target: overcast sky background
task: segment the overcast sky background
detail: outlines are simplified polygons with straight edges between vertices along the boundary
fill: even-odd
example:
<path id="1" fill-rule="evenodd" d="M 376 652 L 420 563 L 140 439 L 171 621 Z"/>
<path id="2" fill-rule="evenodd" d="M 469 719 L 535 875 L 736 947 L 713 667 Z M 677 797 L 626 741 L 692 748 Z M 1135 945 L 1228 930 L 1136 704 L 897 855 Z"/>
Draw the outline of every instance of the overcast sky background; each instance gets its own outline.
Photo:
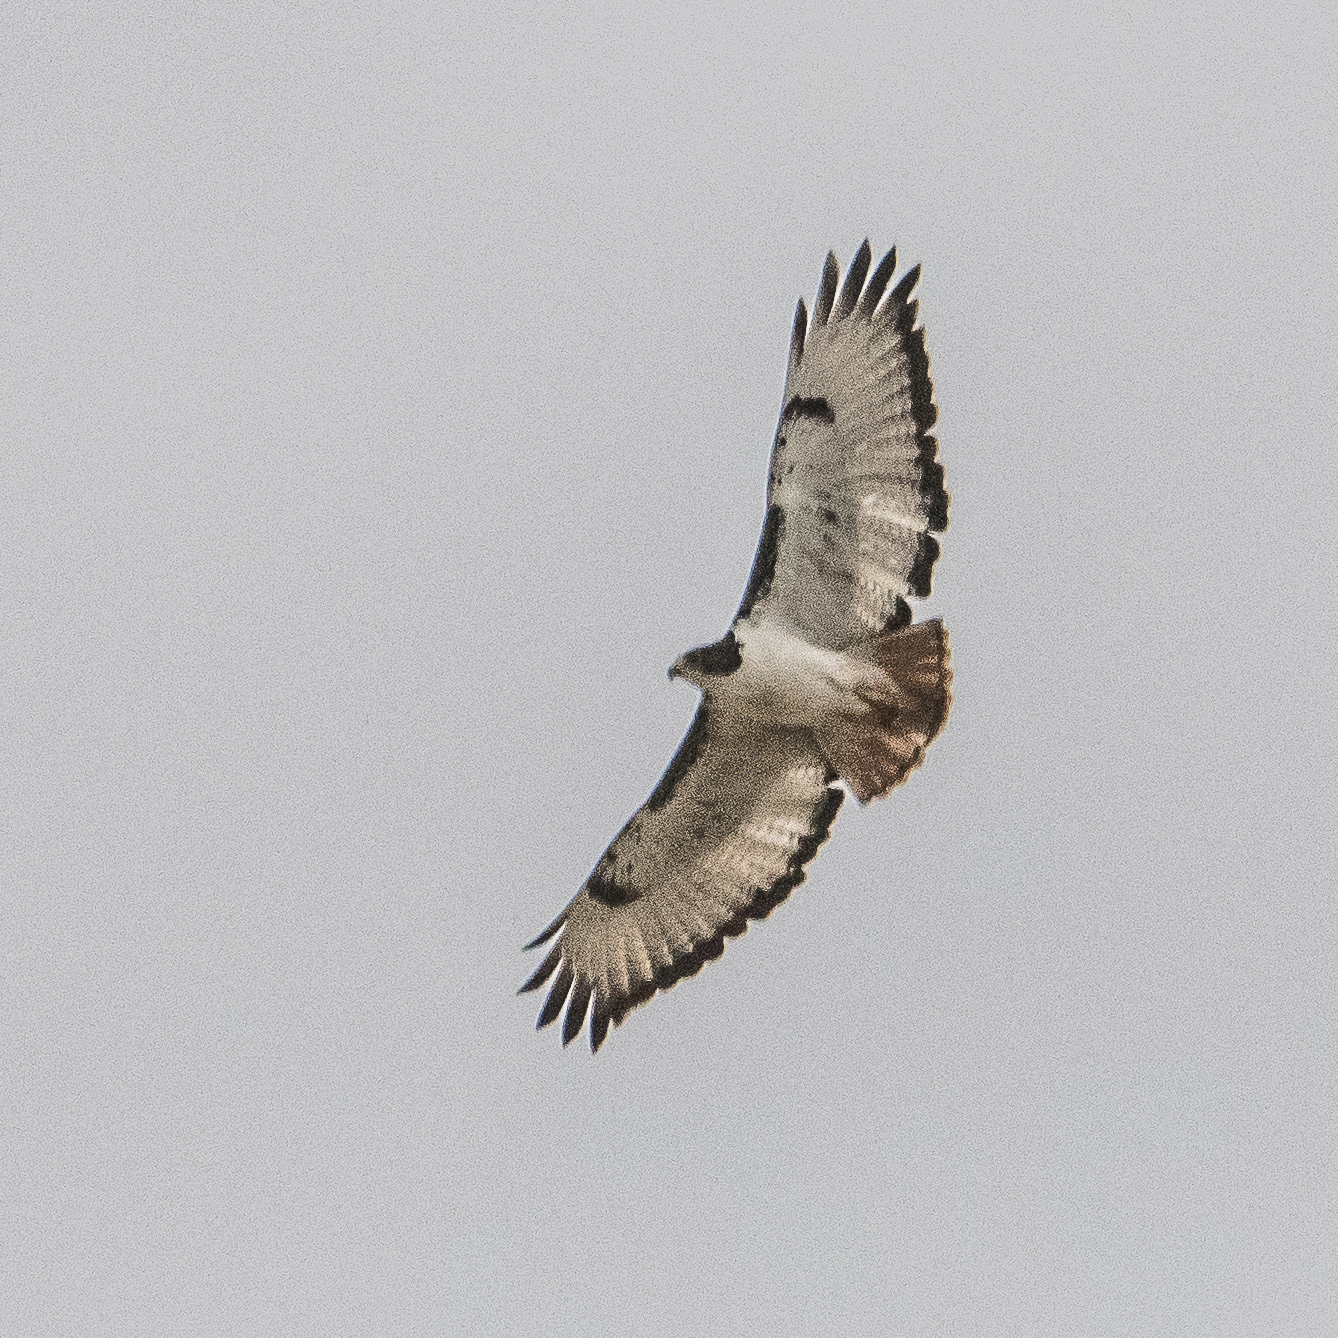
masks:
<path id="1" fill-rule="evenodd" d="M 1330 4 L 762 7 L 442 6 L 63 4 L 11 8 L 0 65 L 0 665 L 0 1332 L 16 1335 L 518 1334 L 1317 1335 L 1338 1331 L 1338 778 L 1338 328 L 1335 271 L 1338 21 Z M 812 296 L 827 247 L 846 260 L 865 236 L 918 262 L 953 513 L 929 604 L 954 637 L 955 711 L 923 770 L 881 805 L 843 812 L 805 887 L 699 976 L 635 1014 L 597 1057 L 534 1029 L 522 944 L 553 918 L 672 755 L 696 696 L 664 675 L 675 655 L 724 631 L 753 556 L 794 300 Z"/>

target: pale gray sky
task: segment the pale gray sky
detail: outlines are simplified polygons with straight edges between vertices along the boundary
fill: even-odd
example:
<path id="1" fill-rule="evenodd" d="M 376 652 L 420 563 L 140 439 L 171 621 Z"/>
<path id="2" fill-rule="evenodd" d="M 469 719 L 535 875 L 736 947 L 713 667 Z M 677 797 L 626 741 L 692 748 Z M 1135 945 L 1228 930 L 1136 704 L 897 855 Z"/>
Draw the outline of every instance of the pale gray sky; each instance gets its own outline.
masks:
<path id="1" fill-rule="evenodd" d="M 1318 1335 L 1338 1331 L 1337 841 L 1338 330 L 1335 269 L 1338 24 L 1331 5 L 682 7 L 362 5 L 116 4 L 16 9 L 0 57 L 0 898 L 0 1331 L 13 1335 L 531 1334 Z M 664 674 L 676 654 L 724 631 L 754 549 L 794 300 L 866 236 L 919 262 L 952 512 L 930 606 L 954 636 L 955 713 L 923 770 L 884 804 L 844 812 L 803 889 L 699 976 L 634 1015 L 598 1056 L 535 1032 L 520 945 L 551 919 L 658 777 L 696 699 Z"/>

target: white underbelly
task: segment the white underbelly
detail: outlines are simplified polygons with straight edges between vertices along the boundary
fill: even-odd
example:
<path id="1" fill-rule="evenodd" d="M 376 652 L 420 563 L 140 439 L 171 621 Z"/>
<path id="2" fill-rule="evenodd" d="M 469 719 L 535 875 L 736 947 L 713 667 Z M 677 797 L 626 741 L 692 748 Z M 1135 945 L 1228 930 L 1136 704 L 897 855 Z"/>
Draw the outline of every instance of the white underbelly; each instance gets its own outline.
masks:
<path id="1" fill-rule="evenodd" d="M 746 622 L 735 627 L 743 658 L 739 669 L 723 680 L 715 694 L 724 708 L 746 716 L 763 718 L 778 725 L 810 726 L 833 715 L 865 710 L 866 706 L 854 693 L 855 684 L 874 671 L 873 666 L 846 654 L 817 647 L 773 621 L 756 625 Z"/>

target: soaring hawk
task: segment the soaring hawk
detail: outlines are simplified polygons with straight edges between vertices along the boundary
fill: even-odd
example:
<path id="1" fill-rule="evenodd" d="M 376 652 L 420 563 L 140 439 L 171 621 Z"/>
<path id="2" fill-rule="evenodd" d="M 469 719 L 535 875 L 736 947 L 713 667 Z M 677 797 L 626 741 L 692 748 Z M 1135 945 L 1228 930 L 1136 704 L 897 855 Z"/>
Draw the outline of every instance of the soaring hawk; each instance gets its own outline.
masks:
<path id="1" fill-rule="evenodd" d="M 681 655 L 668 674 L 692 682 L 703 694 L 694 720 L 654 792 L 612 841 L 573 900 L 528 948 L 557 940 L 521 992 L 536 990 L 555 976 L 537 1023 L 552 1024 L 565 1007 L 563 1045 L 579 1034 L 588 1015 L 591 1050 L 637 1006 L 722 954 L 725 943 L 788 897 L 829 832 L 848 787 L 862 805 L 885 795 L 919 765 L 948 715 L 951 677 L 947 634 L 940 620 L 914 623 L 907 597 L 927 597 L 949 503 L 932 429 L 937 416 L 922 328 L 916 327 L 918 265 L 889 290 L 897 256 L 890 250 L 870 275 L 871 251 L 865 240 L 842 280 L 835 255 L 827 255 L 811 317 L 800 299 L 794 322 L 781 412 L 770 459 L 765 520 L 742 602 L 724 638 Z"/>

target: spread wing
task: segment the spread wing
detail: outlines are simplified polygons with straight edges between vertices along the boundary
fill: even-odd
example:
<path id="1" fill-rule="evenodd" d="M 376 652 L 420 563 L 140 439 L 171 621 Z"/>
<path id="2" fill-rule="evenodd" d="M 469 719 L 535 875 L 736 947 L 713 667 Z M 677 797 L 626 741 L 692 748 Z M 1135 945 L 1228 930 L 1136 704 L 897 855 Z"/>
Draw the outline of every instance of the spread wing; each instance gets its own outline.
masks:
<path id="1" fill-rule="evenodd" d="M 805 867 L 828 834 L 844 795 L 806 731 L 750 731 L 713 720 L 704 703 L 654 793 L 612 842 L 573 901 L 529 948 L 561 935 L 521 992 L 537 989 L 557 973 L 537 1022 L 540 1028 L 554 1022 L 566 1004 L 563 1045 L 579 1034 L 589 1009 L 592 1052 L 604 1042 L 610 1023 L 618 1025 L 632 1009 L 722 954 L 725 940 L 744 933 L 748 920 L 765 918 L 805 877 Z"/>
<path id="2" fill-rule="evenodd" d="M 919 277 L 918 265 L 887 293 L 896 262 L 893 249 L 867 279 L 871 256 L 867 240 L 856 253 L 838 293 L 839 267 L 829 252 L 811 320 L 801 299 L 794 323 L 783 403 L 770 463 L 767 514 L 752 572 L 736 621 L 758 609 L 778 615 L 816 644 L 838 650 L 875 632 L 895 629 L 912 621 L 905 596 L 926 597 L 939 547 L 933 535 L 947 528 L 948 499 L 931 429 L 937 417 L 922 329 L 915 328 L 918 304 L 910 298 Z"/>

